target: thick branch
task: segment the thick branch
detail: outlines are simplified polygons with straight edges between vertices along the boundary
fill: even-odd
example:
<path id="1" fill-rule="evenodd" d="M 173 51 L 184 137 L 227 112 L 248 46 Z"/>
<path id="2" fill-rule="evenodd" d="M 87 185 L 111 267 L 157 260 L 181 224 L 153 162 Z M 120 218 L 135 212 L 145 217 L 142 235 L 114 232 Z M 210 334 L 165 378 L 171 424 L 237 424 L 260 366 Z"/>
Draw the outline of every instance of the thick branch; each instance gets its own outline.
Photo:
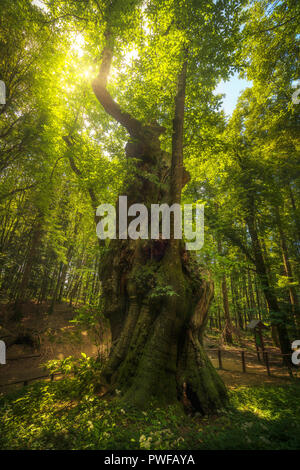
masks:
<path id="1" fill-rule="evenodd" d="M 36 186 L 37 183 L 33 183 L 33 184 L 26 186 L 27 187 L 18 188 L 2 196 L 0 196 L 0 199 L 1 201 L 4 200 L 9 197 L 14 195 L 15 194 L 19 192 L 24 192 L 29 189 L 30 189 L 35 186 Z"/>
<path id="2" fill-rule="evenodd" d="M 81 170 L 78 168 L 72 155 L 69 154 L 68 157 L 70 164 L 71 168 L 76 175 L 81 178 L 83 177 Z M 93 189 L 89 186 L 88 190 L 93 208 L 95 211 L 98 206 L 97 199 Z M 72 143 L 69 136 L 63 136 L 63 139 L 66 143 L 69 148 L 73 147 L 72 146 Z M 98 223 L 99 219 L 100 218 L 95 215 L 95 222 Z"/>
<path id="3" fill-rule="evenodd" d="M 298 17 L 297 15 L 296 15 L 292 17 L 283 22 L 276 25 L 272 27 L 260 30 L 259 30 L 255 33 L 260 34 L 261 34 L 265 32 L 268 32 L 283 26 L 289 23 Z M 297 22 L 296 25 L 298 24 Z"/>
<path id="4" fill-rule="evenodd" d="M 181 203 L 181 196 L 183 176 L 183 143 L 184 121 L 184 114 L 185 98 L 186 84 L 187 62 L 187 53 L 186 51 L 183 65 L 178 77 L 178 84 L 177 93 L 175 99 L 175 113 L 173 121 L 172 150 L 171 177 L 171 203 Z"/>
<path id="5" fill-rule="evenodd" d="M 102 60 L 98 76 L 96 78 L 92 83 L 93 90 L 97 98 L 104 108 L 106 112 L 119 122 L 122 126 L 126 128 L 129 133 L 132 137 L 138 137 L 142 129 L 142 124 L 128 113 L 122 111 L 118 103 L 114 101 L 110 94 L 106 88 L 108 77 L 110 71 L 113 55 L 113 46 L 109 45 L 110 39 L 110 33 L 106 33 L 106 44 L 102 53 Z"/>

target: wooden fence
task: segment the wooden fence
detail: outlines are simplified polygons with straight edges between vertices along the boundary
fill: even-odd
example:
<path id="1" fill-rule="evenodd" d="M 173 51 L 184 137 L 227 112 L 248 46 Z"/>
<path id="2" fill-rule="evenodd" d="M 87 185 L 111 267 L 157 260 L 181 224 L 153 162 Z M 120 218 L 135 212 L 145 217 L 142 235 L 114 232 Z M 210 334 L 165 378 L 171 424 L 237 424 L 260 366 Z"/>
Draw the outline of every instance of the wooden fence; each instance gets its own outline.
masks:
<path id="1" fill-rule="evenodd" d="M 290 354 L 272 353 L 267 351 L 262 352 L 257 352 L 258 362 L 260 364 L 264 364 L 268 376 L 271 376 L 270 356 L 274 356 L 282 358 L 282 366 L 287 369 L 288 372 L 291 377 L 293 376 L 293 370 L 292 365 L 289 360 L 285 360 L 286 357 L 290 358 L 291 356 Z M 241 369 L 243 373 L 247 373 L 246 366 L 246 355 L 247 351 L 243 350 L 226 350 L 219 348 L 211 348 L 205 351 L 209 353 L 209 352 L 216 351 L 217 353 L 218 363 L 218 367 L 220 370 L 224 370 L 222 359 L 226 353 L 235 352 L 240 354 L 241 365 Z M 249 352 L 248 352 L 248 356 L 254 354 Z M 260 354 L 262 354 L 262 359 L 261 361 Z"/>
<path id="2" fill-rule="evenodd" d="M 205 350 L 207 353 L 212 352 L 217 352 L 218 366 L 219 370 L 225 370 L 223 366 L 223 359 L 225 354 L 234 352 L 240 354 L 241 367 L 241 371 L 246 374 L 247 370 L 247 364 L 246 360 L 247 356 L 247 351 L 243 350 L 232 350 L 234 349 L 227 350 L 219 348 L 210 348 Z M 23 384 L 23 386 L 27 386 L 31 382 L 38 380 L 48 379 L 50 381 L 54 381 L 56 376 L 62 378 L 65 376 L 61 373 L 55 373 L 50 374 L 46 374 L 28 378 L 13 382 L 9 382 L 5 384 L 0 384 L 0 388 Z M 273 353 L 266 351 L 263 354 L 262 362 L 258 353 L 258 360 L 259 364 L 263 364 L 265 367 L 267 375 L 271 377 L 270 355 L 280 357 L 284 359 L 285 356 L 291 356 L 287 354 Z M 286 368 L 290 376 L 293 377 L 292 367 L 289 361 L 282 361 L 282 366 Z M 33 356 L 14 357 L 6 359 L 9 361 L 19 360 L 37 357 L 39 357 L 42 355 L 31 355 Z M 248 356 L 253 354 L 254 353 L 248 352 Z"/>

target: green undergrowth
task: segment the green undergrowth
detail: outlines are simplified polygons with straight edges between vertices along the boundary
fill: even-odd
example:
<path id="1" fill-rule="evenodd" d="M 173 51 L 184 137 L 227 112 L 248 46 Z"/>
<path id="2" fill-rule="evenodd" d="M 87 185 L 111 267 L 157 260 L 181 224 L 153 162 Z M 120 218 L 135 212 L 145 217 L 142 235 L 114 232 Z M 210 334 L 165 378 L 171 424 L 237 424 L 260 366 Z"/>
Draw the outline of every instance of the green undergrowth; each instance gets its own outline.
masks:
<path id="1" fill-rule="evenodd" d="M 240 387 L 230 392 L 229 405 L 213 416 L 203 417 L 198 414 L 192 416 L 184 413 L 180 408 L 173 406 L 162 408 L 151 406 L 145 411 L 125 406 L 116 399 L 109 401 L 96 396 L 91 386 L 83 385 L 80 377 L 69 377 L 56 382 L 36 383 L 10 395 L 2 396 L 0 400 L 0 449 L 104 449 L 108 450 L 135 449 L 157 450 L 186 449 L 190 450 L 199 449 L 300 449 L 300 384 L 278 386 Z"/>

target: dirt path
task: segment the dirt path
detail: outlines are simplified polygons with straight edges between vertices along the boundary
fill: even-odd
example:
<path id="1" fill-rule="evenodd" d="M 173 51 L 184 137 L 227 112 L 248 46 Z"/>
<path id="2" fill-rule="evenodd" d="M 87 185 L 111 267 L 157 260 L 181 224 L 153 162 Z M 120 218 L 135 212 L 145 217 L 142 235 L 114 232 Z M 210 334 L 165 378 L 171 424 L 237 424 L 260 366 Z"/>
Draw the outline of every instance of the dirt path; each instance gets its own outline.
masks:
<path id="1" fill-rule="evenodd" d="M 282 365 L 282 358 L 279 356 L 280 352 L 278 348 L 274 347 L 268 338 L 265 339 L 266 350 L 268 354 L 270 373 L 272 375 L 268 375 L 266 365 L 263 361 L 262 355 L 260 355 L 261 363 L 258 359 L 254 342 L 251 337 L 247 337 L 243 338 L 240 345 L 229 346 L 219 343 L 215 336 L 207 333 L 205 338 L 204 345 L 213 364 L 224 381 L 229 388 L 234 388 L 237 386 L 242 386 L 261 385 L 262 383 L 271 384 L 283 384 L 290 383 L 291 379 L 288 372 L 287 368 Z M 243 370 L 241 351 L 244 351 L 246 370 L 245 374 Z M 222 369 L 219 368 L 218 347 L 221 351 Z M 295 377 L 300 376 L 300 367 L 292 372 Z"/>
<path id="2" fill-rule="evenodd" d="M 234 388 L 238 386 L 242 386 L 261 385 L 262 383 L 271 384 L 285 384 L 290 382 L 291 380 L 287 372 L 283 370 L 271 370 L 271 376 L 268 376 L 265 366 L 257 364 L 253 365 L 252 363 L 246 363 L 246 373 L 242 373 L 242 368 L 241 361 L 230 358 L 226 358 L 222 360 L 223 370 L 218 369 L 218 359 L 209 354 L 213 364 L 217 369 L 219 374 L 229 388 Z"/>
<path id="3" fill-rule="evenodd" d="M 23 327 L 36 331 L 42 340 L 39 349 L 26 345 L 15 344 L 7 349 L 7 365 L 0 365 L 0 393 L 9 390 L 12 386 L 7 387 L 2 386 L 13 382 L 29 380 L 48 373 L 40 366 L 52 359 L 63 359 L 69 356 L 79 357 L 82 351 L 89 356 L 96 356 L 98 352 L 94 335 L 90 331 L 80 328 L 70 321 L 75 315 L 74 310 L 65 304 L 57 306 L 54 313 L 50 315 L 46 314 L 47 305 L 42 311 L 38 310 L 32 305 L 28 305 L 28 310 L 21 322 Z M 289 374 L 282 364 L 277 349 L 273 347 L 271 342 L 266 339 L 266 347 L 269 353 L 269 359 L 271 376 L 268 376 L 265 364 L 258 361 L 254 343 L 251 337 L 243 337 L 241 343 L 232 347 L 220 344 L 217 335 L 208 332 L 205 337 L 204 345 L 212 362 L 228 387 L 259 385 L 263 383 L 272 384 L 282 384 L 290 382 Z M 243 373 L 241 355 L 241 348 L 245 353 L 246 373 Z M 219 369 L 219 365 L 217 348 L 222 348 L 222 370 Z M 8 324 L 12 331 L 21 325 Z M 300 368 L 298 368 L 298 376 L 300 376 Z"/>
<path id="4" fill-rule="evenodd" d="M 49 315 L 44 311 L 38 311 L 33 307 L 31 310 L 28 304 L 28 313 L 25 314 L 21 322 L 17 324 L 10 322 L 5 322 L 5 328 L 13 333 L 21 327 L 30 331 L 34 331 L 40 340 L 40 346 L 36 347 L 25 344 L 13 344 L 7 348 L 7 356 L 5 365 L 0 365 L 0 393 L 6 391 L 9 387 L 3 387 L 4 384 L 30 379 L 47 374 L 47 371 L 41 365 L 53 359 L 63 359 L 69 356 L 80 357 L 82 351 L 89 356 L 96 356 L 98 351 L 93 332 L 82 328 L 75 324 L 69 321 L 75 317 L 75 311 L 66 304 L 62 304 L 57 306 L 54 313 Z M 48 310 L 46 305 L 43 310 Z"/>

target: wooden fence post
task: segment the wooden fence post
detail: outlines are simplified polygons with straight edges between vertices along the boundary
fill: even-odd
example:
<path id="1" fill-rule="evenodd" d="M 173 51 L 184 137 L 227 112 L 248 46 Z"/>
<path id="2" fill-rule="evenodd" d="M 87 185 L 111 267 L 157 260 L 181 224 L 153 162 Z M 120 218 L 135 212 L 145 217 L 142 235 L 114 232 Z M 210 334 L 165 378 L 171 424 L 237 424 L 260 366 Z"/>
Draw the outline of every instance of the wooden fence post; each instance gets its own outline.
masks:
<path id="1" fill-rule="evenodd" d="M 222 366 L 222 364 L 221 349 L 218 349 L 218 357 L 219 365 L 219 369 L 220 369 L 224 368 Z"/>
<path id="2" fill-rule="evenodd" d="M 264 353 L 264 360 L 265 362 L 268 375 L 269 376 L 271 375 L 270 370 L 269 363 L 268 352 L 264 352 L 263 355 Z"/>
<path id="3" fill-rule="evenodd" d="M 241 351 L 242 363 L 242 367 L 243 373 L 246 373 L 246 369 L 245 356 L 245 352 L 243 351 Z"/>

